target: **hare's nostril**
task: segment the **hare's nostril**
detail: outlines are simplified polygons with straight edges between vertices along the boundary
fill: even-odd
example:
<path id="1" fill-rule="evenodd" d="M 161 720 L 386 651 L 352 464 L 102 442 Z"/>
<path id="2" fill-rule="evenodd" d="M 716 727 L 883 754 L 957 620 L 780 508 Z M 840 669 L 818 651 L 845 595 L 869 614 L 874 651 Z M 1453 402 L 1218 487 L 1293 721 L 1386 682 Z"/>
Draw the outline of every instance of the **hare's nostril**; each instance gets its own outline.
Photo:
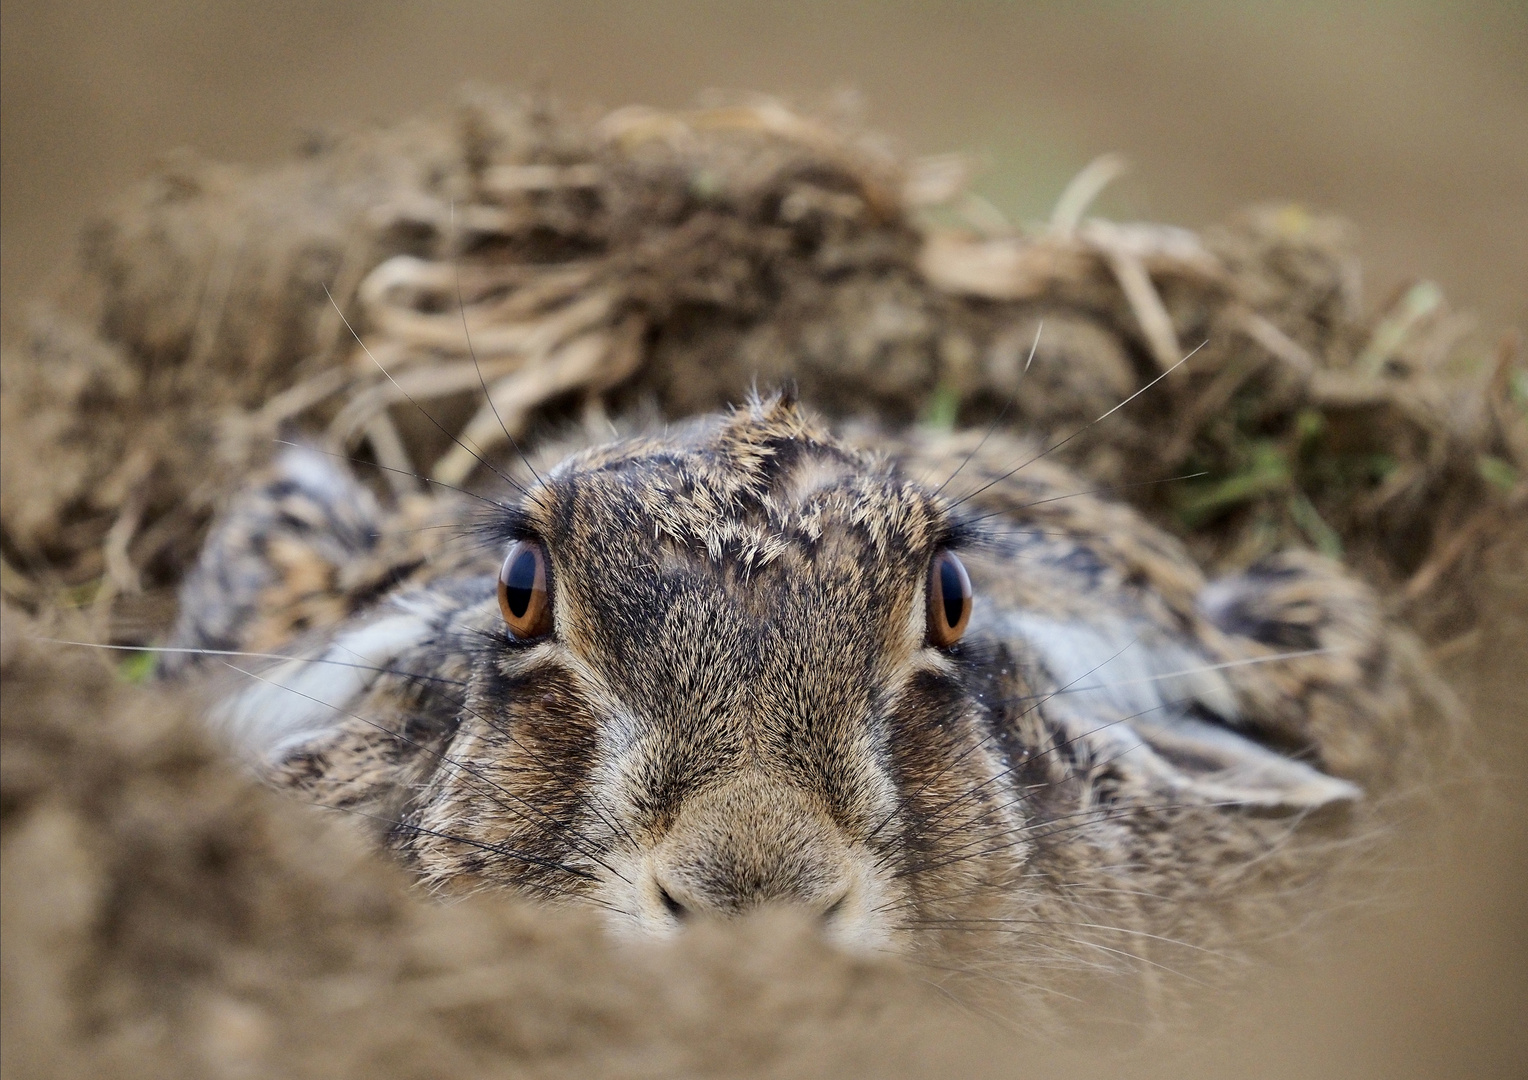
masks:
<path id="1" fill-rule="evenodd" d="M 683 921 L 689 916 L 690 912 L 686 906 L 672 896 L 665 887 L 659 885 L 658 889 L 659 897 L 666 911 L 676 920 Z"/>

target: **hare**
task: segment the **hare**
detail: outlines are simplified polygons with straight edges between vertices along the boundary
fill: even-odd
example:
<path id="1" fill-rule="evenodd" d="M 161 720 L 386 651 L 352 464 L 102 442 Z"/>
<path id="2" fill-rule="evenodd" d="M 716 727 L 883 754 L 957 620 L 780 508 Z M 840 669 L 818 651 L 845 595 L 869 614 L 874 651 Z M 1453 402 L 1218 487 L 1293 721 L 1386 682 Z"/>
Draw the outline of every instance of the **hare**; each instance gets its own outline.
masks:
<path id="1" fill-rule="evenodd" d="M 498 887 L 551 903 L 592 906 L 620 933 L 666 936 L 692 921 L 778 903 L 804 911 L 842 945 L 982 965 L 996 955 L 1061 967 L 1218 949 L 1251 924 L 1265 928 L 1364 820 L 1366 789 L 1388 783 L 1412 724 L 1406 650 L 1370 592 L 1331 561 L 1290 552 L 1210 583 L 1177 541 L 1015 438 L 995 433 L 831 431 L 788 397 L 775 396 L 674 428 L 574 450 L 502 501 L 452 492 L 386 509 L 335 458 L 293 449 L 227 507 L 184 587 L 173 671 L 222 659 L 241 674 L 212 712 L 216 725 L 267 779 L 316 803 L 357 815 L 431 887 L 452 893 Z"/>

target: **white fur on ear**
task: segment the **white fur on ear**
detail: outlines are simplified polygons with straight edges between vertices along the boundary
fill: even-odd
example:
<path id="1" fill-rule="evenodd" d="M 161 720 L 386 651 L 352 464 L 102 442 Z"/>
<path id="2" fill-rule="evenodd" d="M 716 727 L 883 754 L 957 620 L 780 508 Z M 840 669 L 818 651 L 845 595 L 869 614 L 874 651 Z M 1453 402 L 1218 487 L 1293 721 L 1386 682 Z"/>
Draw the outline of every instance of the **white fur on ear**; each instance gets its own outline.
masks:
<path id="1" fill-rule="evenodd" d="M 242 753 L 261 765 L 277 762 L 293 747 L 345 720 L 374 683 L 404 652 L 431 637 L 437 629 L 426 612 L 405 610 L 334 638 L 325 648 L 310 658 L 296 658 L 280 662 L 268 670 L 251 673 L 244 688 L 219 703 L 209 716 L 210 723 Z"/>
<path id="2" fill-rule="evenodd" d="M 1040 711 L 1096 763 L 1108 762 L 1125 771 L 1138 773 L 1171 791 L 1202 801 L 1273 808 L 1304 809 L 1362 798 L 1361 788 L 1272 750 L 1232 729 L 1239 713 L 1233 691 L 1221 671 L 1196 650 L 1151 626 L 1124 621 L 1082 622 L 1019 612 L 1003 615 L 991 629 L 1027 644 L 1053 682 L 1037 689 Z M 1201 718 L 1207 712 L 1228 722 L 1220 725 Z"/>

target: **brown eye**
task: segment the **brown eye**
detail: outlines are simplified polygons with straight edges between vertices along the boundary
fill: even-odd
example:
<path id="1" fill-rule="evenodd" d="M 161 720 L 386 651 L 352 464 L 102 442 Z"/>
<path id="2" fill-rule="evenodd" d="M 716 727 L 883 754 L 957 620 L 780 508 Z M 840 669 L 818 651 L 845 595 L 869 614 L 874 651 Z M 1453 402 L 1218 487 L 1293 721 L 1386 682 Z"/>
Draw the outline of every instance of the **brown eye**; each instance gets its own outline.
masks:
<path id="1" fill-rule="evenodd" d="M 936 556 L 931 565 L 927 585 L 927 619 L 929 643 L 938 647 L 948 647 L 960 640 L 969 622 L 973 603 L 972 585 L 964 565 L 954 553 L 947 551 Z"/>
<path id="2" fill-rule="evenodd" d="M 548 565 L 546 552 L 542 545 L 533 541 L 518 541 L 511 546 L 502 567 L 498 584 L 498 599 L 503 617 L 512 637 L 523 642 L 549 635 L 553 628 L 553 616 L 548 581 Z"/>

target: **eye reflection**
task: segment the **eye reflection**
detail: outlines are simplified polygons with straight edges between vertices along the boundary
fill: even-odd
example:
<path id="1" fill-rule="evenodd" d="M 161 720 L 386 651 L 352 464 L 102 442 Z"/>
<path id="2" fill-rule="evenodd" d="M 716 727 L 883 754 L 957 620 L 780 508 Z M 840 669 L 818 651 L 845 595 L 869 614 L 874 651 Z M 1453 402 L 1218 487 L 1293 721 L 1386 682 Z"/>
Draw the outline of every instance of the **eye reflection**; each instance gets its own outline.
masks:
<path id="1" fill-rule="evenodd" d="M 553 616 L 548 585 L 548 559 L 544 548 L 539 542 L 519 541 L 511 545 L 501 569 L 498 585 L 498 599 L 501 612 L 511 637 L 524 642 L 551 634 L 553 627 Z"/>
<path id="2" fill-rule="evenodd" d="M 973 591 L 969 576 L 962 562 L 953 552 L 945 551 L 936 556 L 930 566 L 927 585 L 927 622 L 929 643 L 938 647 L 948 647 L 958 642 L 964 633 L 970 618 L 973 604 Z"/>

